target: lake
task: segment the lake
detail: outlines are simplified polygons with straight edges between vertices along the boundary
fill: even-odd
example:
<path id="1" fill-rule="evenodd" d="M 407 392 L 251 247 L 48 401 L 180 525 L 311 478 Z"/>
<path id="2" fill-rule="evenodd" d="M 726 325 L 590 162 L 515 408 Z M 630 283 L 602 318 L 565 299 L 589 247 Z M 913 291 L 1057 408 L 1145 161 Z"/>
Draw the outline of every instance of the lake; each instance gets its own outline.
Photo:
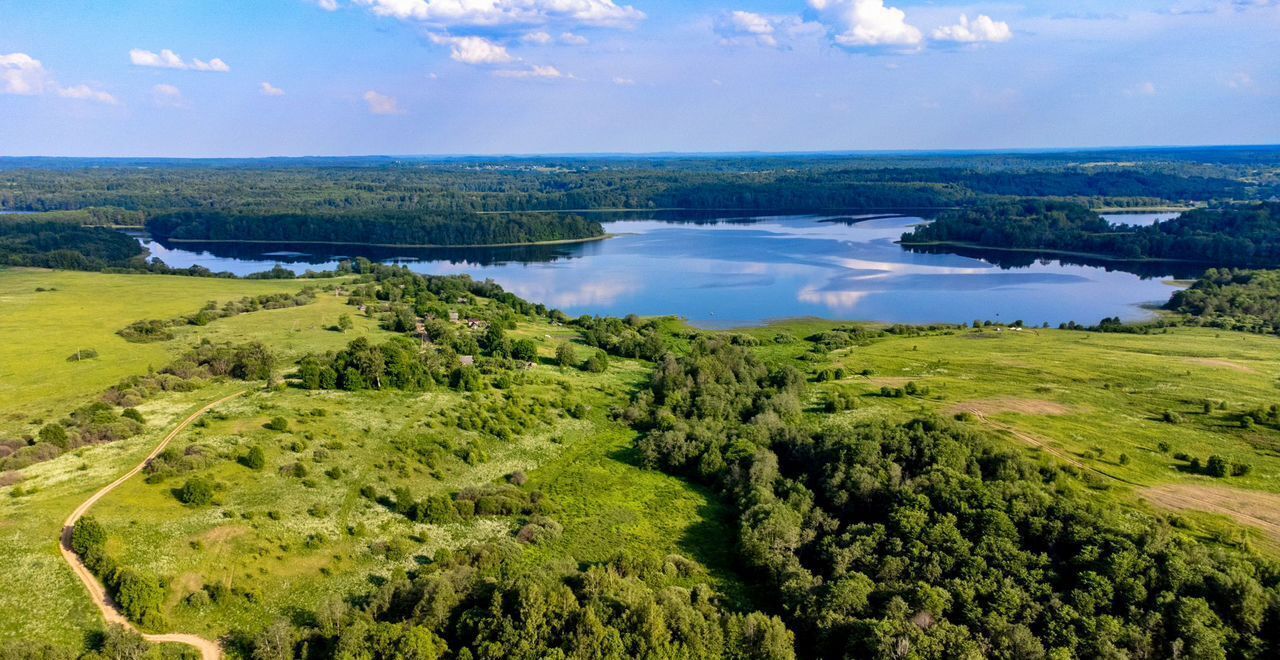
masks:
<path id="1" fill-rule="evenodd" d="M 1067 322 L 1094 323 L 1107 316 L 1136 321 L 1152 315 L 1143 305 L 1162 304 L 1175 289 L 1163 281 L 1164 275 L 1190 276 L 1147 265 L 1143 276 L 1117 269 L 1115 264 L 1071 263 L 1024 254 L 932 254 L 905 250 L 894 242 L 923 218 L 870 216 L 867 220 L 813 216 L 782 216 L 761 218 L 682 221 L 648 219 L 605 222 L 605 230 L 616 237 L 592 243 L 514 248 L 409 250 L 345 246 L 161 243 L 144 234 L 134 234 L 157 257 L 173 267 L 201 266 L 242 275 L 282 265 L 297 272 L 334 269 L 340 259 L 361 256 L 387 263 L 398 263 L 424 274 L 468 274 L 478 279 L 491 278 L 519 296 L 563 310 L 570 315 L 678 315 L 701 327 L 753 326 L 775 319 L 802 317 L 911 323 L 962 323 L 977 319 L 1034 324 Z"/>
<path id="2" fill-rule="evenodd" d="M 1101 217 L 1114 225 L 1149 226 L 1179 217 L 1182 214 L 1178 212 L 1164 212 L 1162 213 L 1124 213 L 1102 214 Z"/>

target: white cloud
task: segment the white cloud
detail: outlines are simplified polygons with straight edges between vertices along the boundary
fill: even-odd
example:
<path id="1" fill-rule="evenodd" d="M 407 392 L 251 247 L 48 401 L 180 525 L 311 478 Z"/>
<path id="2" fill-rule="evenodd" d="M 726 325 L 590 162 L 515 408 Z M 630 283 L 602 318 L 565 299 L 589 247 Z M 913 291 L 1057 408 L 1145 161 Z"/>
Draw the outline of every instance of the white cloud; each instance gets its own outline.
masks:
<path id="1" fill-rule="evenodd" d="M 314 2 L 320 9 L 331 12 L 336 11 L 341 7 L 336 0 L 314 0 Z"/>
<path id="2" fill-rule="evenodd" d="M 767 47 L 778 47 L 778 42 L 775 35 L 776 27 L 769 17 L 756 13 L 744 11 L 731 11 L 723 14 L 717 18 L 713 29 L 721 36 L 720 44 L 725 45 L 735 45 L 754 44 Z"/>
<path id="3" fill-rule="evenodd" d="M 429 36 L 434 43 L 451 46 L 451 58 L 456 61 L 473 65 L 487 65 L 509 63 L 516 60 L 509 53 L 505 47 L 482 37 L 474 36 L 454 37 L 446 35 L 434 35 Z"/>
<path id="4" fill-rule="evenodd" d="M 470 26 L 532 25 L 558 21 L 564 21 L 602 27 L 631 27 L 645 19 L 645 14 L 629 5 L 618 6 L 613 0 L 355 0 L 356 4 L 366 6 L 377 15 L 424 22 L 442 26 L 464 25 Z"/>
<path id="5" fill-rule="evenodd" d="M 43 93 L 45 85 L 48 81 L 48 75 L 41 62 L 24 53 L 13 53 L 5 55 L 0 55 L 0 92 L 7 94 L 24 95 L 37 95 Z"/>
<path id="6" fill-rule="evenodd" d="M 837 32 L 833 39 L 838 45 L 850 48 L 885 48 L 911 51 L 918 50 L 923 42 L 923 35 L 920 30 L 906 21 L 906 13 L 897 8 L 886 6 L 883 0 L 808 0 L 810 5 L 827 25 Z"/>
<path id="7" fill-rule="evenodd" d="M 633 79 L 624 77 L 614 77 L 612 82 L 616 85 L 621 86 L 633 86 L 637 83 Z"/>
<path id="8" fill-rule="evenodd" d="M 377 115 L 394 115 L 405 114 L 405 110 L 400 107 L 397 100 L 393 97 L 381 94 L 375 91 L 370 90 L 365 92 L 363 98 L 367 105 L 370 113 Z"/>
<path id="9" fill-rule="evenodd" d="M 285 91 L 280 88 L 274 86 L 268 82 L 264 81 L 260 83 L 260 91 L 262 95 L 276 97 L 285 95 Z"/>
<path id="10" fill-rule="evenodd" d="M 230 68 L 223 60 L 216 58 L 206 61 L 193 58 L 189 63 L 173 51 L 168 49 L 163 49 L 158 53 L 147 50 L 134 48 L 129 51 L 131 63 L 135 66 L 211 72 L 229 72 Z"/>
<path id="11" fill-rule="evenodd" d="M 521 41 L 528 44 L 539 45 L 548 45 L 554 41 L 552 35 L 544 31 L 537 31 L 533 32 L 527 33 L 521 37 Z"/>
<path id="12" fill-rule="evenodd" d="M 112 105 L 116 105 L 120 102 L 111 94 L 101 90 L 94 89 L 89 86 L 84 84 L 72 86 L 71 87 L 59 88 L 57 92 L 60 97 L 81 100 L 87 100 Z"/>
<path id="13" fill-rule="evenodd" d="M 1159 93 L 1157 87 L 1152 81 L 1145 81 L 1125 90 L 1125 94 L 1129 96 L 1155 96 Z"/>
<path id="14" fill-rule="evenodd" d="M 494 72 L 494 75 L 506 78 L 529 79 L 556 79 L 570 77 L 559 71 L 556 67 L 552 66 L 534 65 L 527 69 L 519 69 L 501 70 Z"/>
<path id="15" fill-rule="evenodd" d="M 152 87 L 152 96 L 155 104 L 164 107 L 186 107 L 186 101 L 180 89 L 175 86 L 168 84 L 158 84 Z"/>
<path id="16" fill-rule="evenodd" d="M 586 37 L 570 32 L 563 32 L 559 38 L 562 43 L 573 46 L 582 46 L 586 45 L 590 42 Z"/>
<path id="17" fill-rule="evenodd" d="M 1249 74 L 1242 72 L 1238 72 L 1228 77 L 1225 83 L 1228 88 L 1233 89 L 1249 89 L 1254 87 L 1254 81 Z"/>
<path id="18" fill-rule="evenodd" d="M 1009 41 L 1014 36 L 1008 23 L 1000 21 L 995 21 L 986 15 L 980 15 L 971 22 L 966 15 L 961 14 L 959 23 L 955 25 L 940 27 L 932 31 L 932 39 L 939 41 L 947 41 L 961 43 L 978 43 L 982 42 L 997 43 Z"/>
<path id="19" fill-rule="evenodd" d="M 51 76 L 40 61 L 25 53 L 12 53 L 0 56 L 0 93 L 17 95 L 32 96 L 53 93 L 62 98 L 91 101 L 113 105 L 120 102 L 110 93 L 82 84 L 65 87 L 59 85 Z"/>

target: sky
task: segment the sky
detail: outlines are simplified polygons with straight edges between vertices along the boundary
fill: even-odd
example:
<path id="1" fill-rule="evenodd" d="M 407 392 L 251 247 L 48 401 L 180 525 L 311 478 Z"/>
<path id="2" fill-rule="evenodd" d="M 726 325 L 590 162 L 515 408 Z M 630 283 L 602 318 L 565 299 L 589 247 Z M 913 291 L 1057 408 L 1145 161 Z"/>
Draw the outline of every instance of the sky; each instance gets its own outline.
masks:
<path id="1" fill-rule="evenodd" d="M 1280 0 L 1037 0 L 1033 2 L 922 0 L 152 0 L 0 0 L 0 155 L 202 157 L 393 154 L 398 155 L 995 149 L 1280 143 Z"/>

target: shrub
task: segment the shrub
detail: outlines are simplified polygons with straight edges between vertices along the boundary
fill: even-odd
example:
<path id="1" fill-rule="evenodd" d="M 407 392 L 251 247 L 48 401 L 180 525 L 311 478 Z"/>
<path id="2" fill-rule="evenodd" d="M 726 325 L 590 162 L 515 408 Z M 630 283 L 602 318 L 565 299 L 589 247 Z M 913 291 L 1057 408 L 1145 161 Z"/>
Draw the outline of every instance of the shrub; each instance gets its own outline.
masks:
<path id="1" fill-rule="evenodd" d="M 262 448 L 258 446 L 253 446 L 246 454 L 241 456 L 238 460 L 240 464 L 254 470 L 260 470 L 265 467 L 266 461 L 265 453 Z"/>
<path id="2" fill-rule="evenodd" d="M 133 420 L 141 424 L 145 424 L 145 420 L 141 413 L 135 408 L 131 407 L 124 410 L 120 415 L 124 418 Z"/>
<path id="3" fill-rule="evenodd" d="M 176 491 L 175 496 L 181 502 L 190 506 L 203 506 L 212 503 L 215 491 L 215 483 L 210 479 L 198 475 L 190 478 Z"/>
<path id="4" fill-rule="evenodd" d="M 1208 460 L 1205 466 L 1205 472 L 1210 476 L 1220 478 L 1228 476 L 1229 470 L 1229 464 L 1224 458 L 1218 455 L 1211 455 Z"/>
<path id="5" fill-rule="evenodd" d="M 58 424 L 46 424 L 40 431 L 38 435 L 40 441 L 64 449 L 69 448 L 69 437 L 64 427 Z"/>
<path id="6" fill-rule="evenodd" d="M 90 348 L 79 350 L 66 358 L 67 362 L 76 362 L 93 359 L 99 357 L 99 353 L 95 349 Z"/>
<path id="7" fill-rule="evenodd" d="M 280 432 L 288 431 L 289 426 L 288 420 L 277 415 L 264 425 L 265 428 Z"/>
<path id="8" fill-rule="evenodd" d="M 1162 413 L 1162 420 L 1167 423 L 1172 424 L 1181 424 L 1183 420 L 1182 416 L 1176 412 L 1171 410 L 1167 410 Z"/>
<path id="9" fill-rule="evenodd" d="M 608 367 L 608 355 L 603 351 L 598 350 L 585 361 L 582 366 L 582 370 L 592 373 L 602 373 L 606 371 Z"/>

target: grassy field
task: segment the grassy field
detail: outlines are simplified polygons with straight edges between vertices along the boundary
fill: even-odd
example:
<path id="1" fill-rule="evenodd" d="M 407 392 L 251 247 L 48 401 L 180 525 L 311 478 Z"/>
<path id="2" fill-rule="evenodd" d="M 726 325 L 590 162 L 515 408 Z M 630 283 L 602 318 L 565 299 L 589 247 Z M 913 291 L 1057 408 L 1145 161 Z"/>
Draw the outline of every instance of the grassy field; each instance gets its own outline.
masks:
<path id="1" fill-rule="evenodd" d="M 144 275 L 117 275 L 29 269 L 0 269 L 0 434 L 18 435 L 31 432 L 37 421 L 55 417 L 129 375 L 145 373 L 148 367 L 161 368 L 198 336 L 218 339 L 234 336 L 266 340 L 282 349 L 325 348 L 345 343 L 351 337 L 326 330 L 346 308 L 344 299 L 322 294 L 314 304 L 299 308 L 256 313 L 282 317 L 278 322 L 263 323 L 251 315 L 220 320 L 204 328 L 180 328 L 174 341 L 142 344 L 127 342 L 115 332 L 132 322 L 145 319 L 168 319 L 198 311 L 207 301 L 223 302 L 257 294 L 300 291 L 308 281 L 276 280 L 241 280 Z M 74 363 L 67 359 L 83 349 L 97 350 L 99 357 Z M 357 317 L 354 332 L 365 332 L 376 324 Z"/>
<path id="2" fill-rule="evenodd" d="M 1165 334 L 1138 335 L 1046 330 L 998 331 L 987 329 L 918 337 L 891 337 L 817 356 L 811 364 L 816 369 L 842 367 L 847 374 L 843 380 L 818 384 L 812 392 L 817 406 L 826 390 L 845 388 L 857 393 L 858 408 L 842 414 L 857 418 L 887 417 L 901 419 L 927 412 L 951 417 L 965 412 L 972 423 L 985 425 L 1017 446 L 1081 467 L 1093 482 L 1133 502 L 1145 499 L 1162 508 L 1219 513 L 1219 517 L 1190 514 L 1193 529 L 1213 537 L 1248 538 L 1261 546 L 1280 548 L 1280 519 L 1254 509 L 1274 510 L 1280 488 L 1280 432 L 1261 426 L 1241 428 L 1241 416 L 1248 411 L 1280 402 L 1280 338 L 1200 329 L 1174 329 Z M 1192 472 L 1179 453 L 1205 461 L 1212 453 L 1252 467 L 1248 475 L 1220 479 Z M 780 331 L 802 337 L 833 326 L 803 321 L 749 331 L 769 344 Z M 801 342 L 760 349 L 771 359 L 779 361 L 803 356 L 812 344 Z M 882 387 L 903 388 L 909 381 L 928 388 L 928 394 L 892 398 L 880 396 Z M 1251 531 L 1225 533 L 1222 515 L 1246 523 Z M 1163 497 L 1170 489 L 1191 499 Z M 1177 423 L 1165 422 L 1165 412 L 1172 412 Z"/>
<path id="3" fill-rule="evenodd" d="M 527 562 L 598 562 L 625 551 L 659 561 L 676 552 L 697 560 L 702 568 L 688 582 L 709 581 L 737 602 L 745 597 L 729 563 L 727 516 L 715 499 L 682 481 L 639 467 L 630 450 L 634 432 L 607 416 L 643 380 L 648 367 L 636 361 L 614 360 L 609 371 L 599 375 L 549 366 L 558 343 L 577 336 L 573 329 L 541 322 L 523 324 L 509 335 L 537 341 L 542 365 L 520 376 L 512 388 L 465 395 L 444 390 L 429 393 L 261 391 L 225 405 L 182 434 L 171 446 L 184 453 L 194 446 L 209 460 L 199 470 L 150 484 L 140 475 L 106 497 L 91 511 L 110 531 L 109 551 L 125 565 L 165 579 L 165 629 L 217 636 L 233 631 L 252 633 L 280 618 L 296 619 L 329 601 L 367 590 L 381 578 L 428 561 L 438 549 L 486 539 L 511 538 L 519 519 L 486 516 L 444 526 L 417 524 L 359 495 L 360 487 L 371 483 L 384 493 L 403 485 L 417 497 L 503 481 L 515 471 L 528 473 L 527 490 L 540 489 L 550 497 L 551 517 L 565 526 L 561 538 L 526 550 Z M 138 318 L 162 318 L 195 311 L 205 300 L 300 288 L 305 282 L 233 282 L 240 286 L 214 291 L 224 281 L 7 270 L 0 281 L 14 297 L 65 295 L 31 302 L 23 320 L 30 336 L 59 337 L 44 350 L 55 357 L 75 335 L 96 343 L 104 358 L 77 365 L 46 357 L 48 367 L 66 375 L 58 395 L 29 394 L 4 404 L 18 428 L 85 402 L 122 377 L 162 364 L 194 341 L 262 341 L 287 358 L 340 347 L 357 336 L 389 337 L 373 320 L 356 316 L 357 328 L 345 334 L 329 330 L 340 314 L 353 311 L 342 297 L 322 293 L 313 305 L 243 315 L 180 330 L 174 341 L 129 345 L 113 331 Z M 142 406 L 148 432 L 125 442 L 83 449 L 24 470 L 19 486 L 0 489 L 0 557 L 25 570 L 0 575 L 0 639 L 35 638 L 78 649 L 87 633 L 101 626 L 82 589 L 57 556 L 56 539 L 63 518 L 81 500 L 138 461 L 175 421 L 232 385 L 157 398 Z M 558 400 L 568 397 L 587 406 L 580 420 L 559 412 L 503 442 L 449 426 L 450 414 L 468 406 L 496 405 L 511 395 Z M 60 326 L 93 291 L 117 287 L 123 296 L 150 298 L 172 294 L 191 285 L 180 302 L 140 309 L 123 304 L 97 308 L 97 322 L 64 331 Z M 214 478 L 220 485 L 215 505 L 192 509 L 177 502 L 171 491 L 196 472 Z M 203 584 L 220 584 L 249 595 L 211 604 L 187 600 Z M 257 472 L 235 462 L 251 445 L 265 448 L 269 465 Z M 287 433 L 267 430 L 263 423 L 278 415 L 290 420 Z M 79 381 L 68 368 L 87 364 L 95 368 L 93 380 Z M 429 461 L 419 460 L 421 447 L 451 449 Z M 15 336 L 6 349 L 16 356 L 29 340 Z M 478 460 L 463 460 L 467 449 L 478 449 Z M 293 465 L 304 465 L 306 477 L 298 477 Z M 59 289 L 35 294 L 35 287 Z"/>

